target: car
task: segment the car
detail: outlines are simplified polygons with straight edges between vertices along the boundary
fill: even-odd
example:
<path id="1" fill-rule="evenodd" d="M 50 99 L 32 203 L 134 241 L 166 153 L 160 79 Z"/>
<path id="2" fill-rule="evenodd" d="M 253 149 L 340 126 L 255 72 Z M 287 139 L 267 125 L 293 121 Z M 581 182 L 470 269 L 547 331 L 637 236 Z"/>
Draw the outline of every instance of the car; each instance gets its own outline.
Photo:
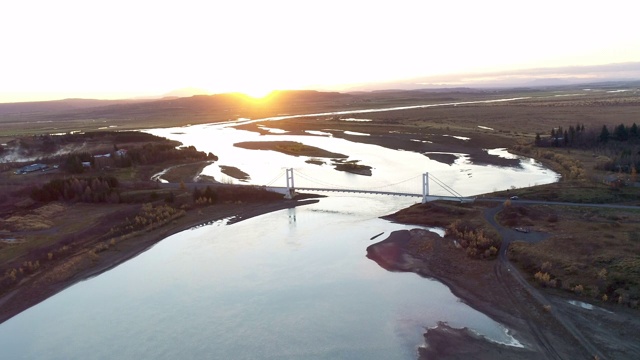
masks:
<path id="1" fill-rule="evenodd" d="M 510 200 L 517 200 L 520 198 L 517 196 L 512 196 L 511 195 Z"/>

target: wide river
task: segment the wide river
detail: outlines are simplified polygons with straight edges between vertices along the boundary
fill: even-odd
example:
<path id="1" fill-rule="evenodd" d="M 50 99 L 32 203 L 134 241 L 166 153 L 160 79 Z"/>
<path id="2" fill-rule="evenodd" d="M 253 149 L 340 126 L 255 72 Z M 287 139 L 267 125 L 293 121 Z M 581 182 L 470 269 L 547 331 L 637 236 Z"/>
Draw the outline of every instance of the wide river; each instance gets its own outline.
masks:
<path id="1" fill-rule="evenodd" d="M 166 238 L 148 251 L 110 271 L 75 285 L 20 314 L 0 325 L 0 359 L 415 359 L 417 348 L 424 345 L 423 332 L 441 320 L 454 327 L 466 327 L 494 341 L 519 346 L 506 328 L 458 300 L 442 283 L 410 273 L 390 273 L 365 257 L 366 247 L 386 237 L 391 231 L 416 227 L 391 223 L 378 218 L 420 201 L 416 198 L 373 195 L 331 195 L 316 204 L 275 212 L 230 225 L 222 221 L 191 229 Z M 219 156 L 219 162 L 207 168 L 206 173 L 223 180 L 218 164 L 235 166 L 250 174 L 252 184 L 266 184 L 275 179 L 275 185 L 284 186 L 283 168 L 295 168 L 298 186 L 338 185 L 353 188 L 379 188 L 384 191 L 421 192 L 421 173 L 427 170 L 465 196 L 514 187 L 553 182 L 558 176 L 530 159 L 522 159 L 518 169 L 473 165 L 460 153 L 454 165 L 438 163 L 421 154 L 356 143 L 320 134 L 305 136 L 272 135 L 266 136 L 234 129 L 228 125 L 202 125 L 172 129 L 157 129 L 149 132 L 178 140 Z M 346 155 L 373 167 L 373 176 L 365 177 L 336 171 L 328 164 L 322 166 L 305 163 L 306 158 L 299 158 L 268 151 L 256 151 L 233 148 L 234 141 L 274 140 L 296 140 Z M 511 156 L 502 149 L 488 150 L 497 156 Z M 432 186 L 432 193 L 444 193 L 442 189 Z"/>

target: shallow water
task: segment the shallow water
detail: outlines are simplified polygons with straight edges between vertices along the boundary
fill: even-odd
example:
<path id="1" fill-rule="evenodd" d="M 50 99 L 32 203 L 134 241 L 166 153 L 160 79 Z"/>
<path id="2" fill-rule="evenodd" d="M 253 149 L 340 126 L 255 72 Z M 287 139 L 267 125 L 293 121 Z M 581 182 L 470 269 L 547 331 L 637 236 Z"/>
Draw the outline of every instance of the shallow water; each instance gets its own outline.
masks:
<path id="1" fill-rule="evenodd" d="M 309 135 L 261 135 L 255 132 L 235 129 L 230 124 L 208 124 L 187 127 L 149 130 L 150 133 L 179 141 L 186 145 L 192 145 L 202 151 L 211 152 L 219 157 L 219 161 L 205 169 L 203 173 L 223 182 L 240 183 L 221 172 L 219 165 L 234 166 L 252 176 L 247 183 L 259 185 L 286 186 L 285 168 L 294 168 L 296 184 L 301 187 L 338 188 L 350 188 L 422 194 L 422 173 L 427 172 L 464 196 L 469 196 L 501 190 L 554 182 L 559 175 L 545 168 L 535 160 L 521 157 L 520 167 L 505 167 L 478 165 L 471 163 L 467 154 L 455 154 L 459 159 L 450 165 L 429 159 L 427 154 L 389 149 L 381 146 L 359 143 L 329 136 Z M 232 145 L 244 141 L 295 141 L 350 156 L 347 160 L 358 160 L 360 164 L 372 167 L 372 176 L 362 176 L 334 170 L 330 159 L 323 159 L 324 165 L 306 163 L 307 157 L 295 157 L 272 151 L 262 151 L 237 148 Z M 517 157 L 501 149 L 488 149 L 489 154 L 502 157 Z M 445 189 L 432 184 L 430 190 L 433 195 L 450 195 Z M 278 127 L 276 121 L 269 127 Z"/>

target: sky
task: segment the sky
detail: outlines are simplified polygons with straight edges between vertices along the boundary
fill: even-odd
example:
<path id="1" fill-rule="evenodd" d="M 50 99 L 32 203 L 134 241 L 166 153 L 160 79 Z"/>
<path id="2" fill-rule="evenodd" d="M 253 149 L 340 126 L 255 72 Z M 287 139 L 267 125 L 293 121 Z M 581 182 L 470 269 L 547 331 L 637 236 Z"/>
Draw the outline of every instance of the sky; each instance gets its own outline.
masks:
<path id="1" fill-rule="evenodd" d="M 458 73 L 475 74 L 533 68 L 582 66 L 640 61 L 640 34 L 635 1 L 612 0 L 599 2 L 565 0 L 512 1 L 490 0 L 479 1 L 405 0 L 379 1 L 325 0 L 321 1 L 253 0 L 220 1 L 80 0 L 19 0 L 0 3 L 0 102 L 36 101 L 69 98 L 94 98 L 107 99 L 163 95 L 176 89 L 194 87 L 213 93 L 238 91 L 258 96 L 275 89 L 313 89 L 342 91 L 374 82 L 389 82 L 401 79 L 437 77 Z"/>

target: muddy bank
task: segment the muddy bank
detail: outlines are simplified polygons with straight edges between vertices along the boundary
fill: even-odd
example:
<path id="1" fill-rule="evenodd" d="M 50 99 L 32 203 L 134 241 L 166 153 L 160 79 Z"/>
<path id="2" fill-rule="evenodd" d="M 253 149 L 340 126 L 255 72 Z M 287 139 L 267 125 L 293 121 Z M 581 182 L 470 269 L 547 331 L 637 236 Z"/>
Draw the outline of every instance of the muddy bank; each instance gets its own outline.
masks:
<path id="1" fill-rule="evenodd" d="M 440 238 L 437 234 L 421 229 L 394 231 L 388 238 L 367 248 L 367 257 L 373 260 L 382 267 L 390 271 L 413 272 L 425 277 L 436 279 L 449 287 L 453 294 L 470 306 L 502 324 L 510 330 L 510 334 L 523 345 L 524 349 L 504 349 L 505 346 L 479 338 L 467 342 L 465 332 L 456 331 L 434 330 L 426 337 L 427 349 L 420 350 L 421 354 L 429 354 L 422 359 L 464 359 L 468 358 L 489 359 L 507 359 L 520 358 L 520 353 L 525 354 L 524 359 L 587 358 L 591 355 L 583 351 L 580 346 L 554 319 L 542 306 L 531 300 L 530 295 L 517 282 L 509 277 L 497 277 L 496 272 L 497 261 L 475 260 L 468 258 L 463 250 L 456 248 L 451 240 Z M 480 353 L 487 351 L 491 349 L 488 357 L 478 357 Z M 511 351 L 516 351 L 517 356 Z"/>
<path id="2" fill-rule="evenodd" d="M 172 235 L 190 228 L 226 218 L 231 218 L 230 223 L 234 223 L 267 213 L 280 210 L 315 203 L 319 200 L 306 199 L 304 200 L 285 200 L 246 204 L 220 204 L 191 211 L 181 218 L 164 226 L 131 239 L 119 243 L 114 248 L 100 253 L 98 258 L 92 258 L 90 262 L 84 261 L 72 263 L 66 260 L 61 262 L 55 266 L 56 270 L 72 266 L 74 270 L 72 275 L 61 280 L 48 280 L 52 278 L 48 272 L 44 271 L 35 274 L 26 280 L 15 289 L 0 297 L 0 323 L 1 323 L 80 281 L 86 280 L 118 266 L 144 252 L 160 241 Z"/>
<path id="3" fill-rule="evenodd" d="M 419 359 L 468 359 L 485 360 L 504 359 L 535 360 L 540 358 L 539 355 L 527 349 L 505 345 L 489 341 L 466 328 L 459 329 L 451 328 L 445 323 L 440 322 L 437 327 L 428 329 L 424 336 L 427 346 L 418 349 Z"/>

